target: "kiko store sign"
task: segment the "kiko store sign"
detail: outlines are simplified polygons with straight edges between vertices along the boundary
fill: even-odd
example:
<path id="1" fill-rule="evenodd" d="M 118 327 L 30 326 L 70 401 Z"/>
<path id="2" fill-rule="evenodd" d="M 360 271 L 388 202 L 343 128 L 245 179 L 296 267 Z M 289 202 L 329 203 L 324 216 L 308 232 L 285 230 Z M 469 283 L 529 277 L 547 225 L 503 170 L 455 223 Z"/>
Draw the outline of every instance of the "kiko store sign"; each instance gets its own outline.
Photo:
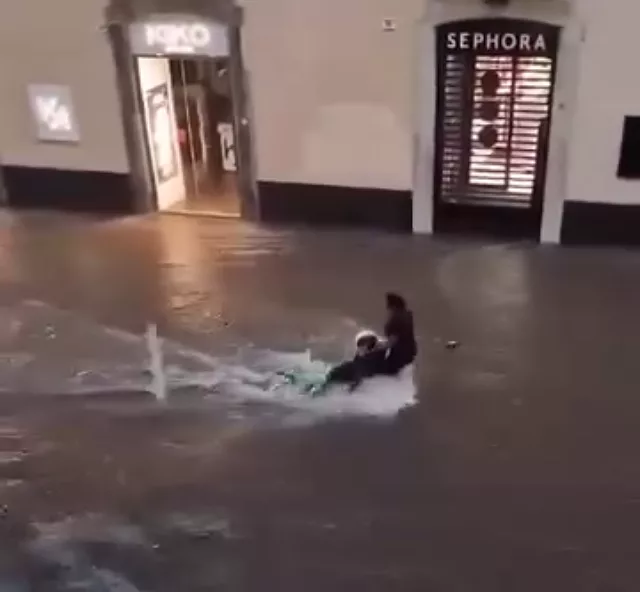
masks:
<path id="1" fill-rule="evenodd" d="M 199 19 L 189 16 L 170 15 L 132 23 L 129 26 L 129 35 L 132 52 L 136 55 L 157 56 L 163 55 L 172 56 L 191 56 L 220 57 L 229 55 L 228 31 L 225 25 L 205 19 Z"/>
<path id="2" fill-rule="evenodd" d="M 490 55 L 502 54 L 555 57 L 558 48 L 559 28 L 555 26 L 535 21 L 508 19 L 482 19 L 450 22 L 437 27 L 438 48 L 439 52 L 459 54 L 464 53 Z"/>

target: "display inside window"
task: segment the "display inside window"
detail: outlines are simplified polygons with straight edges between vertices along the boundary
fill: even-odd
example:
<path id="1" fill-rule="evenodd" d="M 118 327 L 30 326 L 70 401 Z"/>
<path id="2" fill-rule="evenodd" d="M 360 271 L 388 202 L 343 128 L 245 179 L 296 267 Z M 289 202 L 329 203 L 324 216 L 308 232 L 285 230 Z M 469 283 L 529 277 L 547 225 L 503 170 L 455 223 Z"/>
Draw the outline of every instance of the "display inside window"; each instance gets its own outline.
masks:
<path id="1" fill-rule="evenodd" d="M 147 92 L 147 102 L 149 118 L 149 133 L 155 172 L 156 177 L 159 183 L 164 183 L 175 177 L 178 173 L 178 165 L 176 153 L 174 147 L 174 132 L 172 108 L 169 96 L 168 84 L 164 83 Z"/>

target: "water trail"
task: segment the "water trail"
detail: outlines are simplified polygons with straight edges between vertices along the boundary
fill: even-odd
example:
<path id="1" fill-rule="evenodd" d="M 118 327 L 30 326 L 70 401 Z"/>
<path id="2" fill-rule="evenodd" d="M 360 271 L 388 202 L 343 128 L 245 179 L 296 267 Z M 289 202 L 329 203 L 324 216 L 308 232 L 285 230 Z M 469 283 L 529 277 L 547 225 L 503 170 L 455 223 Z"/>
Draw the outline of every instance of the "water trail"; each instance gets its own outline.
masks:
<path id="1" fill-rule="evenodd" d="M 157 325 L 150 323 L 147 327 L 146 337 L 149 354 L 150 364 L 150 370 L 152 379 L 150 389 L 158 401 L 163 402 L 167 400 L 167 383 L 163 360 L 162 347 L 162 342 L 158 335 Z"/>
<path id="2" fill-rule="evenodd" d="M 273 413 L 280 419 L 291 414 L 311 420 L 345 415 L 388 417 L 414 401 L 416 389 L 410 372 L 398 378 L 381 378 L 368 381 L 355 393 L 350 394 L 338 389 L 326 397 L 312 398 L 295 385 L 282 384 L 282 372 L 296 371 L 305 374 L 325 373 L 330 367 L 325 360 L 326 348 L 316 356 L 313 351 L 279 351 L 259 348 L 248 342 L 239 345 L 232 351 L 221 352 L 198 349 L 181 342 L 159 336 L 157 326 L 150 324 L 142 335 L 111 327 L 106 327 L 73 311 L 67 311 L 39 302 L 23 302 L 9 307 L 0 307 L 0 322 L 5 314 L 7 326 L 19 322 L 19 330 L 0 342 L 0 390 L 38 394 L 91 395 L 148 392 L 161 402 L 171 399 L 176 405 L 196 400 L 190 396 L 195 395 L 208 407 L 227 410 L 231 417 L 241 406 L 243 414 L 261 416 Z M 319 337 L 335 345 L 342 338 L 325 332 Z M 316 342 L 311 336 L 308 343 Z"/>

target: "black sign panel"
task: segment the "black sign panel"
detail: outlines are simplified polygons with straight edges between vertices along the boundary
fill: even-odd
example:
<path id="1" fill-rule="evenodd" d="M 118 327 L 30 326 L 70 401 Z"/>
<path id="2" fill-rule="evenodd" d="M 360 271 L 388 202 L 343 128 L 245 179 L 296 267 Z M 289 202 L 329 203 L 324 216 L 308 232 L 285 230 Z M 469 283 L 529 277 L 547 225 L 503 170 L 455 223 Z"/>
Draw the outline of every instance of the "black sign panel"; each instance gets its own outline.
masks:
<path id="1" fill-rule="evenodd" d="M 559 31 L 558 27 L 533 21 L 504 19 L 482 19 L 446 23 L 437 28 L 437 59 L 438 63 L 435 168 L 435 200 L 436 230 L 443 213 L 464 210 L 510 210 L 509 219 L 530 217 L 539 227 L 545 176 Z"/>
<path id="2" fill-rule="evenodd" d="M 462 54 L 467 53 L 480 53 L 485 55 L 508 54 L 514 54 L 526 56 L 540 56 L 555 57 L 558 49 L 559 27 L 535 21 L 499 18 L 457 21 L 441 25 L 437 28 L 438 48 L 439 52 Z"/>

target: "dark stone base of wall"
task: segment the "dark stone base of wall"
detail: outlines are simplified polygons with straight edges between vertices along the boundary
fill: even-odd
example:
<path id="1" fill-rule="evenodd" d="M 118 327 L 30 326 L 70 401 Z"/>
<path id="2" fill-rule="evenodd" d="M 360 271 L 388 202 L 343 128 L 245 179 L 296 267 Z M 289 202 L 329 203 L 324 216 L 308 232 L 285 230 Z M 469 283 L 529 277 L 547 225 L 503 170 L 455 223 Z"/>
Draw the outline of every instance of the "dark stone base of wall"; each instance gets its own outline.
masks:
<path id="1" fill-rule="evenodd" d="M 539 240 L 541 217 L 538 212 L 523 208 L 478 206 L 451 204 L 437 204 L 434 213 L 434 233 L 447 233 L 463 235 L 495 237 L 501 239 L 522 239 Z"/>
<path id="2" fill-rule="evenodd" d="M 2 171 L 8 206 L 19 208 L 31 208 L 107 214 L 127 214 L 135 212 L 135 200 L 130 175 L 123 173 L 69 170 L 15 166 L 3 166 Z"/>
<path id="3" fill-rule="evenodd" d="M 583 245 L 607 245 L 620 246 L 631 245 L 636 246 L 640 245 L 640 205 L 631 205 L 579 202 L 565 202 L 561 236 L 562 244 Z"/>
<path id="4" fill-rule="evenodd" d="M 361 188 L 261 181 L 258 185 L 259 189 L 261 216 L 262 220 L 268 222 L 305 223 L 312 225 L 369 227 L 397 231 L 410 232 L 412 228 L 412 200 L 411 191 Z"/>

